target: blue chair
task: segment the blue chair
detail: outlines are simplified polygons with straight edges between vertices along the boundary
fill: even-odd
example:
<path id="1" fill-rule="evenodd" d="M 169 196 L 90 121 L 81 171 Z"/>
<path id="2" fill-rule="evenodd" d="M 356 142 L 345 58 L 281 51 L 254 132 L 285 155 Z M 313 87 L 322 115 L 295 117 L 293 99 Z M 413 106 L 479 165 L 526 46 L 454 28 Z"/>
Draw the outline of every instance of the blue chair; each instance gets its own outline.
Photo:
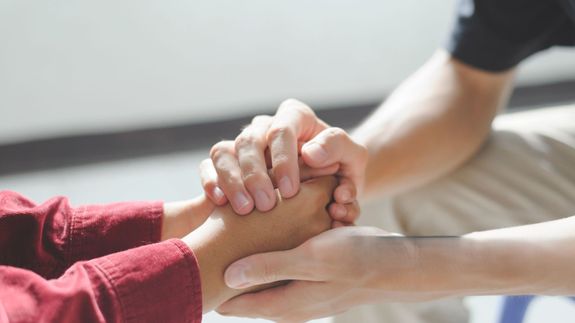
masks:
<path id="1" fill-rule="evenodd" d="M 535 296 L 525 295 L 527 296 L 515 296 L 505 297 L 504 300 L 502 314 L 500 321 L 500 323 L 523 323 L 529 304 L 534 300 Z M 572 299 L 575 303 L 575 297 L 570 297 L 571 301 Z"/>

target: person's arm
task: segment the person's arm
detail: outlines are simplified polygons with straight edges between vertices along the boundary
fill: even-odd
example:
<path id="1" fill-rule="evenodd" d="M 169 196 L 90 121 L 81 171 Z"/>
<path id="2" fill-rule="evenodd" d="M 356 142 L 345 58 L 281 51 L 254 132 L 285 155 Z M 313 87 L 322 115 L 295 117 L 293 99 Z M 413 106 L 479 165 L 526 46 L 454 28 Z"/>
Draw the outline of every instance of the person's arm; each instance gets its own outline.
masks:
<path id="1" fill-rule="evenodd" d="M 175 239 L 161 243 L 152 243 L 175 237 L 182 237 L 203 222 L 213 209 L 213 204 L 203 198 L 173 203 L 149 202 L 131 202 L 71 207 L 66 198 L 57 197 L 39 205 L 14 192 L 4 191 L 0 193 L 0 322 L 76 321 L 87 322 L 149 321 L 178 322 L 183 315 L 193 322 L 201 321 L 201 295 L 199 271 L 193 254 L 185 244 Z M 85 259 L 103 257 L 88 261 L 76 262 Z M 144 295 L 156 295 L 149 299 Z"/>
<path id="2" fill-rule="evenodd" d="M 90 259 L 139 246 L 174 238 L 181 238 L 201 224 L 212 211 L 214 205 L 203 199 L 196 199 L 187 201 L 167 203 L 158 202 L 126 202 L 103 205 L 89 205 L 73 208 L 65 197 L 56 197 L 38 205 L 17 193 L 3 190 L 0 195 L 0 264 L 29 269 L 46 278 L 58 277 L 70 266 L 77 261 Z"/>
<path id="3" fill-rule="evenodd" d="M 60 278 L 49 280 L 27 269 L 0 265 L 0 322 L 18 322 L 63 320 L 87 322 L 118 322 L 123 321 L 146 322 L 178 322 L 184 319 L 193 322 L 201 321 L 202 311 L 208 311 L 231 297 L 254 289 L 233 290 L 225 286 L 223 275 L 225 268 L 235 260 L 255 253 L 293 248 L 313 236 L 329 228 L 331 221 L 326 210 L 335 182 L 332 176 L 302 184 L 301 193 L 288 201 L 281 201 L 273 211 L 263 214 L 255 212 L 245 217 L 237 217 L 229 207 L 211 208 L 209 219 L 182 240 L 174 239 L 112 254 L 88 261 L 75 263 Z M 0 236 L 12 244 L 2 244 L 0 255 L 10 255 L 6 259 L 17 259 L 19 254 L 12 249 L 21 250 L 20 256 L 34 269 L 47 267 L 52 262 L 45 262 L 41 267 L 35 266 L 34 256 L 51 251 L 51 245 L 32 243 L 32 248 L 19 248 L 18 243 L 27 244 L 39 238 L 34 232 L 21 232 L 22 223 L 35 222 L 31 212 L 43 219 L 52 217 L 58 212 L 46 212 L 55 206 L 37 209 L 33 212 L 23 208 L 34 208 L 26 199 L 17 199 L 18 203 L 2 203 L 5 214 L 0 218 L 0 229 L 4 232 L 18 232 L 20 237 L 30 237 L 22 240 L 15 239 L 16 235 Z M 168 212 L 195 211 L 211 203 L 203 196 L 195 201 L 196 208 L 188 210 L 187 204 L 176 204 L 165 207 Z M 43 224 L 56 237 L 66 235 L 67 226 L 49 227 L 52 220 L 43 220 Z M 40 246 L 45 249 L 31 251 L 37 254 L 27 255 L 34 246 Z M 91 243 L 108 243 L 95 240 Z M 93 246 L 82 246 L 82 248 L 96 248 Z M 58 254 L 52 252 L 50 258 Z"/>
<path id="4" fill-rule="evenodd" d="M 202 310 L 201 282 L 195 257 L 186 244 L 176 238 L 163 242 L 151 244 L 90 260 L 75 263 L 60 277 L 48 280 L 31 271 L 25 269 L 0 265 L 0 323 L 39 322 L 169 322 L 181 322 L 185 317 L 188 322 L 201 322 Z"/>
<path id="5" fill-rule="evenodd" d="M 353 132 L 352 137 L 359 143 L 367 147 L 370 155 L 366 171 L 365 193 L 370 194 L 375 192 L 398 193 L 433 180 L 451 171 L 468 159 L 477 151 L 485 140 L 491 128 L 491 123 L 496 114 L 507 102 L 513 79 L 513 70 L 497 73 L 481 71 L 458 61 L 440 49 L 427 63 L 399 86 L 381 107 Z"/>
<path id="6" fill-rule="evenodd" d="M 243 214 L 255 207 L 262 211 L 272 207 L 276 197 L 271 195 L 274 179 L 283 196 L 289 197 L 297 191 L 299 178 L 298 153 L 305 164 L 323 175 L 335 173 L 341 178 L 334 194 L 335 203 L 330 206 L 330 213 L 335 220 L 352 223 L 357 217 L 356 195 L 363 192 L 369 195 L 376 192 L 394 194 L 422 185 L 453 170 L 476 153 L 488 136 L 493 118 L 507 102 L 513 81 L 514 68 L 501 72 L 486 72 L 462 63 L 443 50 L 439 50 L 415 73 L 398 87 L 383 105 L 350 135 L 338 128 L 330 127 L 317 117 L 309 107 L 296 100 L 286 100 L 280 106 L 275 116 L 259 116 L 232 142 L 224 141 L 213 147 L 211 159 L 202 162 L 201 173 L 204 190 L 214 203 L 221 205 L 229 201 L 237 212 Z"/>
<path id="7" fill-rule="evenodd" d="M 575 295 L 575 283 L 573 279 L 575 268 L 575 216 L 565 219 L 537 224 L 468 234 L 461 237 L 406 237 L 390 234 L 380 229 L 368 227 L 348 227 L 331 230 L 308 241 L 298 248 L 289 251 L 289 259 L 286 252 L 275 252 L 251 256 L 232 264 L 226 273 L 226 280 L 230 286 L 249 286 L 287 279 L 298 280 L 287 285 L 237 297 L 223 304 L 217 311 L 225 315 L 256 317 L 285 321 L 304 321 L 334 314 L 360 304 L 388 301 L 425 301 L 442 298 L 476 295 L 519 295 L 523 294 L 546 295 Z M 315 268 L 311 272 L 305 268 Z"/>

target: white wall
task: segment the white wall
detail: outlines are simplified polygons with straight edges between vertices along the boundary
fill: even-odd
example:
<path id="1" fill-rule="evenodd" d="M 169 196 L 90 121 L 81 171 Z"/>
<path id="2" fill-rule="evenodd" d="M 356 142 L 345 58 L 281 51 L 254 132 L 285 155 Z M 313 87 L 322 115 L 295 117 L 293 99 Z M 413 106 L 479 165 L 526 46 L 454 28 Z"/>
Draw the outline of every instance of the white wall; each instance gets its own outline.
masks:
<path id="1" fill-rule="evenodd" d="M 451 19 L 453 0 L 369 0 L 299 0 L 281 1 L 259 0 L 164 0 L 160 1 L 142 0 L 0 0 L 0 143 L 50 136 L 154 126 L 272 111 L 280 100 L 287 97 L 299 97 L 315 105 L 338 104 L 369 101 L 380 97 L 425 60 L 444 38 Z M 526 63 L 520 82 L 540 82 L 575 77 L 575 52 L 557 50 L 552 53 L 541 55 Z"/>

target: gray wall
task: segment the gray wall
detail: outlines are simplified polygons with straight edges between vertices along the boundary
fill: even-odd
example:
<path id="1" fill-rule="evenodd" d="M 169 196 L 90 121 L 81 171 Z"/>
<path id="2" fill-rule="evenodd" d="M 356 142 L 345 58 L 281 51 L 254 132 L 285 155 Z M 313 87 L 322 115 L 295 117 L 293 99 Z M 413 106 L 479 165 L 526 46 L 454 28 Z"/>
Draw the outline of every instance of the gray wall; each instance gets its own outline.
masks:
<path id="1" fill-rule="evenodd" d="M 375 100 L 387 92 L 424 61 L 445 37 L 453 10 L 453 0 L 399 0 L 391 1 L 323 0 L 317 1 L 301 0 L 281 1 L 259 0 L 154 1 L 146 0 L 52 0 L 0 0 L 0 143 L 51 136 L 156 126 L 206 120 L 271 111 L 282 98 L 298 97 L 320 106 L 345 104 Z M 575 54 L 566 50 L 555 50 L 530 60 L 524 67 L 519 79 L 521 83 L 536 83 L 575 77 Z"/>

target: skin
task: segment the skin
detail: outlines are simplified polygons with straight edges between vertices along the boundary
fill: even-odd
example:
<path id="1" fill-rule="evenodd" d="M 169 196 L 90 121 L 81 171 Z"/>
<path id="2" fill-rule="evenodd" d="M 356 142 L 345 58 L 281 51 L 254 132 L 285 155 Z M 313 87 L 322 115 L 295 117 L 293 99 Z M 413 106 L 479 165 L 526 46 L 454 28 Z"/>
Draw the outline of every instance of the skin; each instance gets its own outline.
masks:
<path id="1" fill-rule="evenodd" d="M 399 194 L 434 180 L 454 170 L 475 154 L 486 140 L 494 117 L 507 102 L 512 86 L 514 71 L 491 73 L 471 68 L 439 50 L 426 64 L 399 86 L 383 105 L 350 135 L 340 129 L 327 127 L 304 103 L 293 100 L 283 102 L 275 116 L 257 119 L 235 140 L 243 149 L 223 150 L 216 144 L 210 160 L 204 162 L 202 174 L 204 189 L 221 188 L 227 197 L 232 196 L 235 188 L 252 187 L 274 181 L 273 177 L 294 174 L 298 154 L 306 165 L 314 169 L 332 167 L 341 181 L 334 193 L 335 203 L 329 206 L 330 215 L 342 226 L 353 222 L 358 214 L 346 208 L 354 204 L 357 196 L 375 196 Z M 388 233 L 373 234 L 375 229 L 347 227 L 325 233 L 290 251 L 252 256 L 239 261 L 228 268 L 225 276 L 228 286 L 239 288 L 288 278 L 298 280 L 287 285 L 238 297 L 217 309 L 223 314 L 269 318 L 280 321 L 301 321 L 334 314 L 359 304 L 380 301 L 416 301 L 453 296 L 487 294 L 575 294 L 571 281 L 574 265 L 570 246 L 573 241 L 573 217 L 566 220 L 510 229 L 483 232 L 457 238 L 416 239 L 396 236 L 390 238 Z M 229 186 L 222 176 L 233 176 L 237 186 Z M 276 155 L 277 163 L 265 161 L 267 154 Z M 244 178 L 252 179 L 248 186 Z"/>
<path id="2" fill-rule="evenodd" d="M 278 197 L 277 205 L 273 210 L 266 213 L 255 211 L 244 217 L 238 217 L 229 206 L 220 207 L 208 206 L 210 202 L 204 197 L 194 200 L 199 213 L 198 217 L 194 222 L 205 216 L 206 220 L 182 239 L 194 252 L 200 269 L 203 303 L 203 311 L 207 312 L 233 297 L 247 292 L 262 289 L 270 286 L 260 286 L 238 289 L 233 289 L 227 286 L 224 281 L 224 271 L 233 262 L 243 257 L 258 253 L 270 251 L 286 250 L 296 247 L 310 238 L 330 228 L 331 224 L 331 219 L 328 214 L 326 208 L 331 198 L 331 194 L 336 184 L 336 179 L 332 176 L 327 176 L 310 180 L 302 184 L 299 193 L 290 199 L 285 200 Z M 183 205 L 172 205 L 176 210 Z M 211 208 L 209 214 L 201 213 Z M 187 206 L 179 209 L 185 210 Z"/>
<path id="3" fill-rule="evenodd" d="M 514 294 L 575 295 L 575 284 L 571 278 L 575 265 L 575 251 L 571 247 L 575 241 L 575 216 L 546 223 L 467 234 L 461 237 L 405 237 L 390 234 L 378 228 L 366 227 L 348 227 L 331 230 L 309 240 L 296 249 L 251 256 L 237 262 L 228 271 L 240 264 L 246 268 L 246 277 L 251 281 L 247 285 L 272 282 L 277 279 L 293 281 L 286 285 L 235 298 L 218 307 L 218 312 L 224 315 L 264 318 L 280 322 L 301 322 L 342 312 L 356 305 L 383 301 L 394 302 L 423 301 L 447 297 L 491 294 Z M 353 266 L 345 265 L 353 259 Z"/>
<path id="4" fill-rule="evenodd" d="M 447 53 L 439 51 L 422 67 L 397 88 L 384 104 L 353 133 L 354 140 L 369 149 L 369 162 L 365 170 L 367 181 L 364 188 L 366 195 L 382 194 L 397 194 L 425 184 L 454 170 L 474 155 L 485 141 L 491 128 L 491 123 L 499 110 L 507 103 L 512 87 L 514 70 L 498 73 L 488 73 L 468 66 L 450 57 Z"/>
<path id="5" fill-rule="evenodd" d="M 255 117 L 250 125 L 245 128 L 235 141 L 223 141 L 215 145 L 211 150 L 211 158 L 203 161 L 200 166 L 202 185 L 207 196 L 217 205 L 224 205 L 229 201 L 236 213 L 245 214 L 256 208 L 261 211 L 269 211 L 277 201 L 273 188 L 278 187 L 281 197 L 290 198 L 299 191 L 300 175 L 306 170 L 301 167 L 304 163 L 312 169 L 307 171 L 308 176 L 318 176 L 330 174 L 342 175 L 334 194 L 334 202 L 328 211 L 339 221 L 351 222 L 357 214 L 358 207 L 355 199 L 356 187 L 361 187 L 363 180 L 363 174 L 360 170 L 365 167 L 367 159 L 367 150 L 362 146 L 354 143 L 342 129 L 328 127 L 326 123 L 318 119 L 310 108 L 296 100 L 286 100 L 280 106 L 275 117 L 263 116 Z M 345 138 L 347 151 L 341 151 L 339 155 L 325 154 L 308 141 L 314 137 L 316 142 L 321 142 L 322 138 L 330 138 L 334 136 L 341 136 Z M 361 163 L 354 167 L 338 162 L 339 158 L 347 161 L 347 155 L 363 157 L 348 162 Z M 323 156 L 327 159 L 319 161 Z"/>
<path id="6" fill-rule="evenodd" d="M 163 207 L 164 210 L 162 222 L 162 226 L 161 239 L 162 241 L 174 238 L 182 238 L 199 227 L 210 215 L 214 211 L 215 206 L 210 200 L 205 198 L 205 196 L 200 196 L 191 200 L 165 203 Z"/>

